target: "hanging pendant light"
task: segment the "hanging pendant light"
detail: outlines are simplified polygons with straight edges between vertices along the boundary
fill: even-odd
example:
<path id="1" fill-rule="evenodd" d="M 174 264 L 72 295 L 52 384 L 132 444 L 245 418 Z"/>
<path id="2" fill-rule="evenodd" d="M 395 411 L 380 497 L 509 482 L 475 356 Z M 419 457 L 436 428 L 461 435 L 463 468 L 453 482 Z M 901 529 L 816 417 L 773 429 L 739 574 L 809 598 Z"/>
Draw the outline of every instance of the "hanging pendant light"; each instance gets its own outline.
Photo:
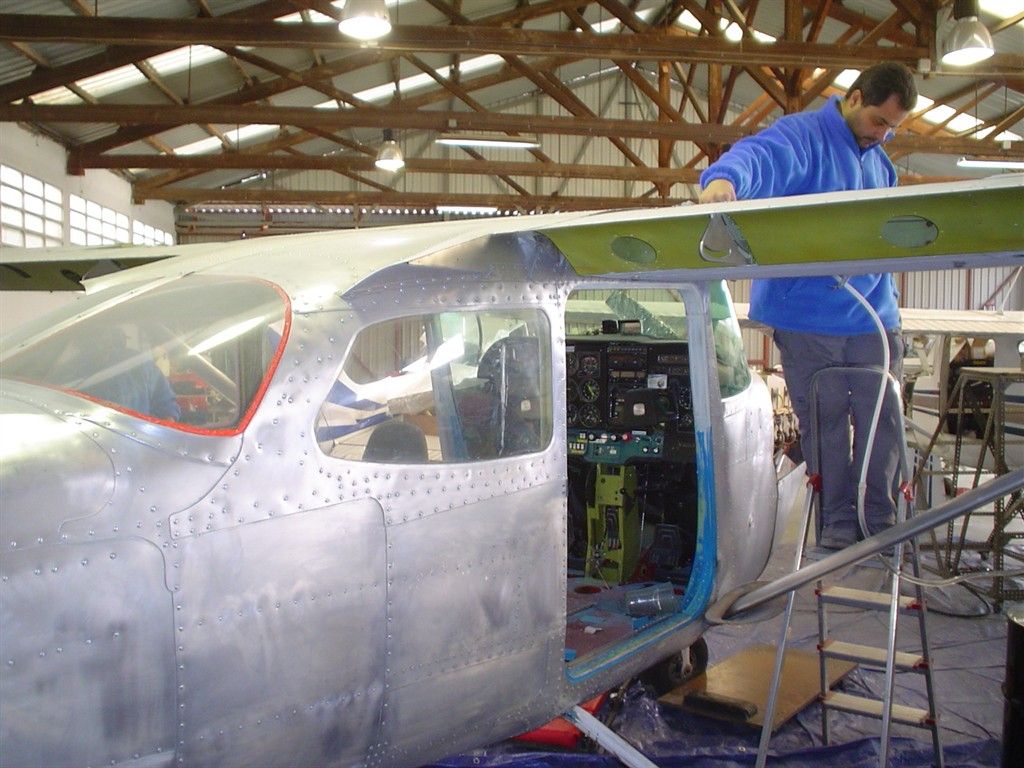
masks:
<path id="1" fill-rule="evenodd" d="M 342 18 L 338 26 L 341 33 L 359 40 L 375 40 L 387 34 L 391 31 L 390 15 L 384 0 L 347 0 L 342 13 Z"/>
<path id="2" fill-rule="evenodd" d="M 954 27 L 946 38 L 943 47 L 942 63 L 953 66 L 969 66 L 991 57 L 995 53 L 991 33 L 978 18 L 978 0 L 956 0 L 953 7 Z"/>
<path id="3" fill-rule="evenodd" d="M 379 149 L 375 162 L 376 167 L 387 172 L 394 173 L 404 168 L 405 163 L 403 154 L 400 147 L 394 139 L 390 129 L 384 129 L 384 140 Z"/>

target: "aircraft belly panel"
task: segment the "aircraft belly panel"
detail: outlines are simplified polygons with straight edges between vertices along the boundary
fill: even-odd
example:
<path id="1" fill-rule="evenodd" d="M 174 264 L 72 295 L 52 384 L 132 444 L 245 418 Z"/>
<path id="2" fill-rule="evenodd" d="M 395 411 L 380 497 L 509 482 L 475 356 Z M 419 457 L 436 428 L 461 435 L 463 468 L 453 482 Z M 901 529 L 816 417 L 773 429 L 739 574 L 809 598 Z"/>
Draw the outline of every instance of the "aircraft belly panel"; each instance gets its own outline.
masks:
<path id="1" fill-rule="evenodd" d="M 368 761 L 367 768 L 378 765 L 413 767 L 478 745 L 491 743 L 525 731 L 538 724 L 536 714 L 545 693 L 545 673 L 550 650 L 562 650 L 539 636 L 534 647 L 505 652 L 460 668 L 450 669 L 438 667 L 435 679 L 410 691 L 399 691 L 389 704 L 386 725 L 388 740 L 379 762 Z"/>
<path id="2" fill-rule="evenodd" d="M 366 500 L 290 514 L 179 541 L 180 582 L 175 594 L 175 620 L 181 680 L 181 715 L 184 764 L 190 766 L 226 766 L 327 765 L 362 758 L 376 739 L 384 694 L 386 604 L 383 514 L 376 501 Z"/>
<path id="3" fill-rule="evenodd" d="M 384 732 L 390 750 L 426 749 L 427 745 L 442 744 L 437 756 L 456 751 L 466 740 L 468 719 L 476 743 L 507 735 L 498 728 L 538 698 L 550 674 L 552 654 L 560 667 L 564 643 L 565 585 L 564 497 L 560 483 L 547 484 L 388 527 L 390 628 L 388 670 L 388 709 Z M 427 752 L 418 753 L 421 763 Z M 439 719 L 438 707 L 446 711 Z"/>
<path id="4" fill-rule="evenodd" d="M 171 765 L 175 746 L 175 682 L 171 595 L 165 586 L 163 556 L 158 546 L 137 539 L 69 545 L 47 545 L 5 554 L 0 572 L 0 655 L 4 665 L 0 683 L 0 767 L 26 768 L 121 764 L 147 757 L 147 766 Z"/>

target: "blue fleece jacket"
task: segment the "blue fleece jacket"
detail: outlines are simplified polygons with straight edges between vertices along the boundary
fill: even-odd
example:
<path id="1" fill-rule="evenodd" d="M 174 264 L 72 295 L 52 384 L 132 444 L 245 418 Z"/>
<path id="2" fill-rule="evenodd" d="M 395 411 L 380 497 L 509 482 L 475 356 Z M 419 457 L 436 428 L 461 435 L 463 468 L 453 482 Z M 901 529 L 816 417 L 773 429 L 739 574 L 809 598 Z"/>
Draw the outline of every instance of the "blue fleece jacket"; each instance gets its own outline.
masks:
<path id="1" fill-rule="evenodd" d="M 838 96 L 833 96 L 819 111 L 786 115 L 760 133 L 742 139 L 703 172 L 700 179 L 702 189 L 715 178 L 731 181 L 739 199 L 762 198 L 896 186 L 897 176 L 893 164 L 879 145 L 862 151 L 841 114 Z M 751 288 L 750 317 L 771 327 L 792 331 L 844 336 L 877 332 L 874 323 L 854 297 L 830 276 L 754 280 Z M 851 277 L 850 282 L 876 310 L 887 329 L 899 328 L 898 294 L 891 274 L 870 274 Z M 842 222 L 837 222 L 833 237 L 843 237 Z M 821 242 L 822 251 L 828 254 L 828 240 Z"/>

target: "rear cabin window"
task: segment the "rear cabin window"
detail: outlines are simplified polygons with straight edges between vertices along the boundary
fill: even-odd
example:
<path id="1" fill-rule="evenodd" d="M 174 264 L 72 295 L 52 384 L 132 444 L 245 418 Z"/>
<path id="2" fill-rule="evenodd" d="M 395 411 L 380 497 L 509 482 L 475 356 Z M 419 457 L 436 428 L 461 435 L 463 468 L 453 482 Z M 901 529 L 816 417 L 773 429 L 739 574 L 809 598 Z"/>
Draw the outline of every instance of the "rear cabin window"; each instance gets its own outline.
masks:
<path id="1" fill-rule="evenodd" d="M 540 451 L 548 446 L 552 433 L 550 330 L 546 316 L 538 310 L 451 312 L 404 317 L 368 326 L 357 335 L 329 396 L 320 409 L 315 432 L 321 449 L 330 456 L 357 461 L 409 464 L 433 462 L 453 463 L 486 460 Z"/>
<path id="2" fill-rule="evenodd" d="M 1 376 L 59 389 L 140 417 L 197 432 L 233 433 L 243 428 L 268 381 L 286 333 L 288 306 L 286 297 L 275 286 L 258 280 L 188 276 L 155 288 L 86 297 L 42 321 L 25 327 L 5 340 Z"/>

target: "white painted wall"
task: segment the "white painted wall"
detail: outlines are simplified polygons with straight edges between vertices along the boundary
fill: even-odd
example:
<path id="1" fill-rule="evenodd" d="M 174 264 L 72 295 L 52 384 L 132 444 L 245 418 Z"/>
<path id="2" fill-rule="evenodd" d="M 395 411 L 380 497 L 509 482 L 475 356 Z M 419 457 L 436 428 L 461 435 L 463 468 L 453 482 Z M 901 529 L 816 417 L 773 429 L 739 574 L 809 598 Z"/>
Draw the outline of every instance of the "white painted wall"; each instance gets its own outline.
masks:
<path id="1" fill-rule="evenodd" d="M 150 201 L 142 205 L 133 205 L 130 184 L 117 175 L 103 169 L 89 169 L 83 176 L 70 176 L 66 174 L 66 153 L 62 146 L 43 136 L 32 133 L 14 124 L 0 122 L 0 162 L 61 189 L 63 193 L 65 217 L 64 224 L 64 244 L 68 246 L 68 195 L 76 194 L 127 215 L 130 219 L 139 221 L 168 232 L 175 232 L 175 213 L 173 204 L 161 201 Z M 75 299 L 79 294 L 63 292 L 11 291 L 0 293 L 0 334 L 7 333 L 22 322 Z"/>
<path id="2" fill-rule="evenodd" d="M 100 169 L 89 169 L 81 176 L 66 175 L 66 153 L 62 146 L 43 136 L 32 133 L 12 123 L 0 123 L 0 162 L 56 186 L 64 192 L 66 216 L 68 194 L 76 194 L 127 215 L 131 220 L 137 220 L 168 232 L 175 232 L 175 214 L 173 205 L 163 201 L 150 201 L 141 205 L 132 204 L 131 184 L 112 172 Z M 67 238 L 68 227 L 65 219 L 65 246 L 70 244 Z"/>

